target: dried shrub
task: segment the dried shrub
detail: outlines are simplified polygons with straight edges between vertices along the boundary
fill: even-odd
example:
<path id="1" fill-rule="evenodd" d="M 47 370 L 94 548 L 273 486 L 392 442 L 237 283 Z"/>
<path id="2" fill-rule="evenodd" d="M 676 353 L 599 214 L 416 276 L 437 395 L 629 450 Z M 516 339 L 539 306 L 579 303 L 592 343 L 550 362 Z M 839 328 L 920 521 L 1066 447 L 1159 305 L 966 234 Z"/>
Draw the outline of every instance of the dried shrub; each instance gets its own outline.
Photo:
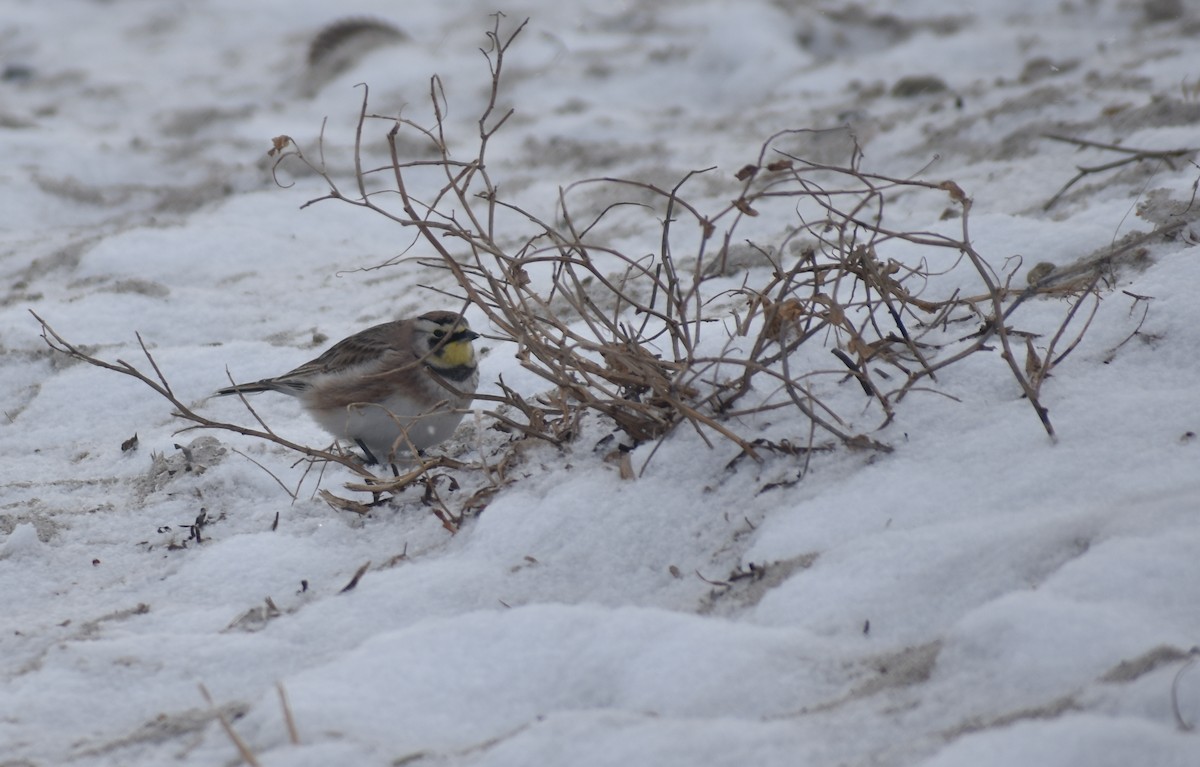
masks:
<path id="1" fill-rule="evenodd" d="M 462 299 L 476 305 L 515 350 L 521 365 L 549 383 L 548 392 L 532 399 L 503 385 L 493 414 L 533 436 L 558 443 L 575 436 L 581 416 L 591 411 L 611 420 L 630 446 L 662 438 L 684 422 L 710 443 L 721 437 L 756 459 L 764 449 L 809 450 L 830 439 L 854 447 L 889 451 L 888 445 L 852 426 L 866 396 L 884 426 L 903 397 L 946 367 L 997 343 L 1013 377 L 1051 437 L 1054 433 L 1038 390 L 1054 359 L 1040 360 L 1026 334 L 1014 334 L 1008 323 L 1018 303 L 1037 292 L 1064 290 L 1055 278 L 1014 290 L 974 248 L 969 231 L 971 200 L 954 182 L 892 178 L 864 171 L 856 144 L 845 165 L 815 163 L 787 149 L 802 130 L 770 136 L 732 180 L 712 179 L 715 169 L 687 173 L 672 189 L 632 179 L 592 178 L 561 188 L 552 222 L 502 195 L 485 162 L 490 142 L 513 112 L 499 110 L 505 56 L 525 24 L 504 32 L 498 15 L 484 53 L 491 76 L 490 98 L 478 121 L 478 142 L 465 153 L 448 144 L 444 88 L 436 75 L 430 82 L 431 124 L 371 112 L 365 86 L 355 145 L 354 189 L 348 189 L 286 135 L 274 140 L 275 167 L 298 161 L 328 182 L 328 193 L 307 203 L 336 200 L 370 210 L 414 231 L 434 255 L 417 260 L 452 274 Z M 891 228 L 884 211 L 900 196 L 935 195 L 955 225 L 952 233 Z M 757 437 L 754 416 L 784 409 L 796 412 L 793 434 L 775 441 Z M 729 189 L 728 200 L 709 213 L 687 196 L 699 178 Z M 376 125 L 391 161 L 373 168 L 362 165 Z M 402 152 L 415 138 L 428 142 L 437 159 L 408 159 Z M 847 377 L 856 381 L 862 394 L 852 402 L 836 392 Z M 1094 295 L 1094 281 L 1070 284 L 1071 295 Z M 622 249 L 617 243 L 631 240 L 652 251 Z M 1065 331 L 1080 303 L 1075 301 L 1058 335 Z M 1014 346 L 1028 350 L 1023 365 Z"/>
<path id="2" fill-rule="evenodd" d="M 624 435 L 622 475 L 633 476 L 628 451 L 688 424 L 709 444 L 735 445 L 735 460 L 772 451 L 802 457 L 838 445 L 885 452 L 892 448 L 871 434 L 890 422 L 905 395 L 936 383 L 938 373 L 979 352 L 997 352 L 1051 438 L 1055 434 L 1039 392 L 1049 372 L 1075 348 L 1099 302 L 1097 284 L 1114 262 L 1134 246 L 1126 242 L 1068 269 L 1036 271 L 1026 286 L 1011 286 L 1018 265 L 999 275 L 973 246 L 970 234 L 971 199 L 954 181 L 888 177 L 866 171 L 855 143 L 843 165 L 813 162 L 794 149 L 802 130 L 776 133 L 731 177 L 710 169 L 685 173 L 671 189 L 632 179 L 594 178 L 562 187 L 550 221 L 501 194 L 486 161 L 490 141 L 513 113 L 499 109 L 505 56 L 525 25 L 502 32 L 503 16 L 497 14 L 484 54 L 491 78 L 490 96 L 477 121 L 479 138 L 467 153 L 449 145 L 443 83 L 430 79 L 430 124 L 370 112 L 366 86 L 356 132 L 352 184 L 342 185 L 325 165 L 320 145 L 313 159 L 287 135 L 273 139 L 274 169 L 297 162 L 323 179 L 329 191 L 305 205 L 332 199 L 375 212 L 414 232 L 431 254 L 416 260 L 452 275 L 459 299 L 476 305 L 513 349 L 522 366 L 547 381 L 548 390 L 534 397 L 498 382 L 501 394 L 478 397 L 493 404 L 491 417 L 528 437 L 558 444 L 574 439 L 588 413 L 605 418 Z M 114 365 L 87 354 L 41 323 L 47 343 L 62 353 L 140 380 L 174 405 L 176 415 L 199 428 L 228 430 L 274 442 L 318 462 L 338 462 L 361 477 L 346 488 L 374 495 L 370 504 L 321 493 L 336 508 L 360 512 L 416 483 L 448 531 L 509 481 L 514 452 L 476 466 L 485 476 L 454 512 L 438 491 L 439 483 L 455 488 L 463 465 L 442 456 L 393 478 L 375 477 L 350 457 L 286 442 L 257 417 L 261 430 L 206 419 L 180 403 L 143 343 L 152 374 L 119 360 Z M 1013 314 L 1029 297 L 1050 292 L 1070 299 L 1063 321 L 1042 353 L 1033 346 L 1036 334 L 1013 329 Z M 931 230 L 894 228 L 887 214 L 899 201 L 931 197 L 946 212 Z M 722 189 L 725 201 L 708 210 L 688 197 L 703 180 L 705 198 Z M 365 167 L 379 141 L 389 160 Z M 422 142 L 430 149 L 410 160 L 402 148 Z M 1081 323 L 1075 316 L 1089 299 L 1092 309 Z M 851 425 L 874 417 L 868 429 Z"/>

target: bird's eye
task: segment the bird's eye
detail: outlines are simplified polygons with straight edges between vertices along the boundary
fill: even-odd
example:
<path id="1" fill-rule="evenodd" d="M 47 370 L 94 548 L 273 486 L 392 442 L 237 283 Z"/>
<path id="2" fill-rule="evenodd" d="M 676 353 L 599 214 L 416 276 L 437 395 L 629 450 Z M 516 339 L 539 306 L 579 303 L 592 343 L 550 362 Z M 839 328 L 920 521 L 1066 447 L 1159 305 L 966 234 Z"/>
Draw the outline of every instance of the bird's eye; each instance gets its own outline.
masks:
<path id="1" fill-rule="evenodd" d="M 433 331 L 433 336 L 438 339 L 439 339 L 445 336 L 445 331 L 440 329 Z"/>

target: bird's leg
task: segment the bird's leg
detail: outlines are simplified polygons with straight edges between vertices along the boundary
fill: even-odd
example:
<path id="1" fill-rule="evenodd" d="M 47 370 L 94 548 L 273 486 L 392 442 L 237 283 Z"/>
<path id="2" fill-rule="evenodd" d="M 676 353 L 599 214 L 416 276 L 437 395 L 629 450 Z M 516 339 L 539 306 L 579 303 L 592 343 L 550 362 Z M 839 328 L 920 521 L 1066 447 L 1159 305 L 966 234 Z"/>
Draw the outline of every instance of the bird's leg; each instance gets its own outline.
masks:
<path id="1" fill-rule="evenodd" d="M 374 465 L 380 462 L 361 439 L 354 440 L 364 453 L 365 461 L 366 465 Z"/>

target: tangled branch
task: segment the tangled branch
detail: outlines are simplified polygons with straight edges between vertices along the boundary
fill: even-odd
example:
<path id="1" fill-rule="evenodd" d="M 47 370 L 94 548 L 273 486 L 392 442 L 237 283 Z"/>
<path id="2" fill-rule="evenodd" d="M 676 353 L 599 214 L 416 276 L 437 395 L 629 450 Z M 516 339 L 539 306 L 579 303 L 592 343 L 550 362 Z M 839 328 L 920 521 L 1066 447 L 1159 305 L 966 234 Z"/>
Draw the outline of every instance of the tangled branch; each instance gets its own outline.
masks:
<path id="1" fill-rule="evenodd" d="M 1064 292 L 1061 285 L 1011 289 L 972 244 L 969 227 L 972 200 L 955 182 L 885 177 L 862 170 L 856 145 L 846 166 L 813 163 L 784 148 L 799 131 L 782 131 L 763 142 L 755 161 L 739 170 L 729 201 L 710 213 L 684 197 L 689 184 L 712 169 L 688 173 L 670 190 L 642 181 L 607 177 L 580 181 L 561 189 L 553 223 L 501 196 L 485 162 L 490 141 L 513 112 L 498 110 L 506 56 L 525 24 L 504 33 L 497 14 L 484 52 L 491 78 L 490 93 L 478 120 L 478 140 L 467 161 L 447 143 L 445 95 L 438 77 L 430 79 L 431 127 L 407 119 L 371 113 L 365 86 L 356 135 L 355 194 L 349 194 L 286 135 L 275 140 L 276 167 L 288 160 L 301 162 L 323 176 L 329 192 L 307 204 L 331 199 L 358 206 L 413 229 L 434 255 L 418 259 L 428 267 L 449 271 L 464 298 L 482 310 L 493 327 L 514 344 L 519 364 L 548 383 L 551 392 L 532 401 L 504 387 L 500 413 L 521 413 L 527 433 L 557 442 L 574 434 L 582 412 L 604 415 L 633 445 L 659 439 L 686 423 L 710 445 L 715 434 L 757 460 L 763 447 L 744 425 L 749 417 L 786 408 L 798 412 L 797 431 L 813 443 L 819 433 L 853 447 L 888 451 L 888 445 L 851 426 L 842 406 L 829 401 L 822 379 L 855 380 L 886 426 L 901 398 L 938 372 L 996 343 L 1010 373 L 1050 437 L 1055 433 L 1039 391 L 1057 356 L 1040 359 L 1027 332 L 1016 342 L 1010 322 L 1017 303 L 1039 292 Z M 959 232 L 897 230 L 888 225 L 884 210 L 900 192 L 949 196 Z M 771 245 L 747 244 L 766 269 L 746 269 L 741 283 L 733 285 L 741 228 L 767 220 L 783 222 Z M 654 253 L 631 255 L 616 248 L 606 227 L 619 210 L 624 219 L 642 212 Z M 966 264 L 982 293 L 927 296 L 933 261 L 940 273 Z M 374 122 L 385 123 L 389 165 L 363 168 L 363 139 Z M 410 160 L 401 155 L 399 136 L 410 131 L 429 142 L 437 159 Z M 841 367 L 813 367 L 810 347 L 826 347 Z M 589 194 L 607 193 L 618 201 L 586 214 Z M 947 327 L 974 322 L 974 332 L 946 340 Z M 884 252 L 904 250 L 923 253 L 915 264 Z M 1069 295 L 1091 295 L 1095 283 L 1071 286 Z M 1076 301 L 1051 345 L 1058 342 L 1076 314 Z M 371 180 L 386 174 L 389 184 L 372 190 Z M 712 338 L 707 326 L 724 327 L 724 337 Z"/>
<path id="2" fill-rule="evenodd" d="M 485 161 L 493 138 L 514 112 L 500 106 L 506 58 L 526 23 L 507 29 L 497 13 L 483 50 L 491 86 L 475 124 L 477 136 L 467 153 L 448 142 L 446 93 L 437 75 L 429 83 L 430 123 L 372 113 L 365 85 L 355 133 L 353 184 L 344 189 L 325 166 L 322 145 L 313 160 L 287 135 L 273 139 L 274 172 L 297 161 L 322 178 L 328 190 L 303 206 L 333 200 L 368 210 L 414 232 L 430 253 L 414 260 L 450 274 L 460 299 L 476 306 L 499 335 L 512 344 L 519 364 L 546 382 L 548 390 L 534 397 L 498 382 L 499 394 L 476 397 L 493 405 L 491 417 L 526 436 L 559 444 L 577 437 L 583 417 L 597 414 L 623 435 L 625 455 L 639 444 L 660 441 L 684 424 L 710 445 L 725 443 L 755 461 L 770 451 L 805 457 L 836 444 L 881 452 L 892 448 L 872 434 L 890 423 L 907 394 L 939 385 L 942 372 L 974 354 L 996 352 L 1051 439 L 1055 433 L 1040 391 L 1050 372 L 1076 347 L 1099 303 L 1098 282 L 1120 253 L 1115 252 L 1012 288 L 1013 272 L 998 274 L 971 240 L 971 198 L 953 181 L 890 177 L 866 171 L 856 142 L 845 165 L 816 163 L 792 150 L 800 130 L 782 131 L 763 140 L 753 160 L 724 181 L 710 169 L 688 172 L 670 189 L 636 179 L 600 177 L 561 187 L 552 217 L 540 216 L 502 193 Z M 419 481 L 436 500 L 436 461 L 388 481 L 374 477 L 353 459 L 281 440 L 259 419 L 260 430 L 212 421 L 183 406 L 142 343 L 152 376 L 125 362 L 107 363 L 79 351 L 38 318 L 48 345 L 85 362 L 136 378 L 170 402 L 191 428 L 223 429 L 274 442 L 311 459 L 342 464 L 364 479 L 348 486 L 352 491 L 392 494 Z M 1040 335 L 1014 328 L 1017 307 L 1035 295 L 1067 296 L 1070 308 L 1044 349 L 1033 343 Z M 888 209 L 903 197 L 930 196 L 947 211 L 929 231 L 894 228 Z M 723 202 L 704 204 L 688 198 L 699 178 L 727 190 Z M 646 249 L 631 253 L 615 245 L 632 227 Z M 370 168 L 364 159 L 379 140 L 386 148 L 388 161 Z M 410 159 L 401 150 L 415 138 L 431 149 L 422 159 Z M 329 497 L 342 508 L 360 511 L 361 503 Z M 781 437 L 763 437 L 768 420 Z M 868 427 L 855 426 L 864 416 L 877 419 Z"/>

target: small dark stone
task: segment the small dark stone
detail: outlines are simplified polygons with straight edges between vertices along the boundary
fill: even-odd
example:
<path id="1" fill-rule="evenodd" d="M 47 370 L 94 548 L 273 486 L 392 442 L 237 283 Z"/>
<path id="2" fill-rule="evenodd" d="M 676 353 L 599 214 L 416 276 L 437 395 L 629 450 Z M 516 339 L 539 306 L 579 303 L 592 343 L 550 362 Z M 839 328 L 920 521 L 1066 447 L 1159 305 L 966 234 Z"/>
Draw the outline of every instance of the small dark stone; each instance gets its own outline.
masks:
<path id="1" fill-rule="evenodd" d="M 945 81 L 936 76 L 928 75 L 904 76 L 894 84 L 890 92 L 893 97 L 902 98 L 910 98 L 944 92 L 949 89 Z"/>
<path id="2" fill-rule="evenodd" d="M 26 64 L 6 64 L 0 74 L 0 80 L 6 82 L 23 83 L 28 82 L 33 79 L 34 72 L 32 68 Z"/>
<path id="3" fill-rule="evenodd" d="M 1145 0 L 1143 7 L 1145 17 L 1148 22 L 1154 23 L 1178 20 L 1184 15 L 1184 5 L 1182 0 Z"/>

